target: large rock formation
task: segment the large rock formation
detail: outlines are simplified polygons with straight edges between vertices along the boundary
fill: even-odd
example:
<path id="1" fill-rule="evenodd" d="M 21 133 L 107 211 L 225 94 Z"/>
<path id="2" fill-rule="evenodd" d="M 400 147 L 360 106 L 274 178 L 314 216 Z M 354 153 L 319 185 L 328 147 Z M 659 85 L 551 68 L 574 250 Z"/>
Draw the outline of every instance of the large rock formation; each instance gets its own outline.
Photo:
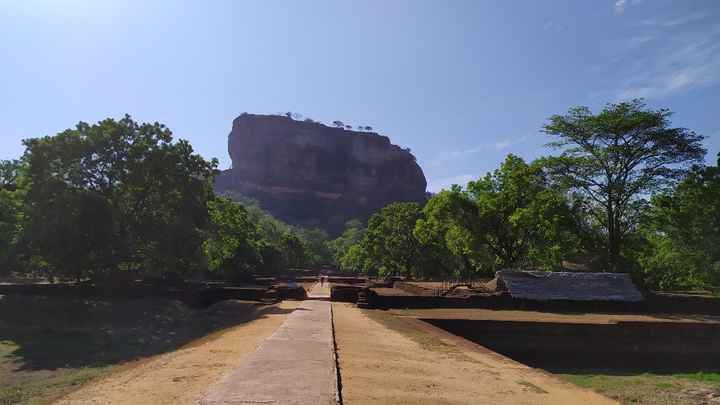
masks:
<path id="1" fill-rule="evenodd" d="M 215 184 L 218 192 L 233 191 L 258 200 L 263 208 L 284 221 L 306 227 L 321 227 L 335 234 L 343 229 L 345 221 L 355 218 L 365 220 L 373 212 L 392 202 L 403 201 L 421 201 L 425 198 L 426 180 L 421 169 L 410 152 L 390 143 L 389 138 L 375 133 L 354 131 L 328 127 L 316 122 L 297 121 L 281 116 L 257 115 L 244 113 L 233 121 L 232 131 L 229 135 L 229 153 L 232 160 L 232 168 L 222 173 Z"/>

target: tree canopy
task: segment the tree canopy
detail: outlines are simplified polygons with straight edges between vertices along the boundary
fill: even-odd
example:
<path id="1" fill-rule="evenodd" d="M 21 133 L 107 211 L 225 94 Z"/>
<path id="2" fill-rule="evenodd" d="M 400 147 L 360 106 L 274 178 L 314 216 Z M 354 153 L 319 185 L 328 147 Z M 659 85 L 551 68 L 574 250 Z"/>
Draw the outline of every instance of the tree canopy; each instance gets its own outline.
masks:
<path id="1" fill-rule="evenodd" d="M 686 179 L 675 189 L 666 193 L 655 195 L 651 200 L 650 208 L 644 213 L 641 223 L 642 233 L 649 245 L 638 254 L 646 281 L 650 286 L 661 289 L 672 288 L 695 289 L 711 286 L 720 286 L 720 198 L 720 154 L 717 167 L 695 167 Z"/>
<path id="2" fill-rule="evenodd" d="M 129 115 L 119 120 L 107 119 L 94 124 L 81 123 L 59 134 L 25 140 L 26 152 L 19 160 L 0 161 L 0 269 L 40 273 L 48 278 L 101 279 L 158 275 L 166 272 L 243 280 L 251 274 L 274 274 L 333 263 L 343 270 L 379 276 L 400 275 L 417 278 L 470 278 L 490 275 L 498 269 L 565 270 L 578 267 L 608 271 L 631 271 L 650 288 L 695 290 L 720 287 L 720 168 L 703 166 L 703 137 L 687 129 L 671 126 L 669 109 L 651 110 L 640 100 L 607 105 L 597 115 L 584 107 L 571 108 L 567 114 L 552 116 L 543 131 L 558 139 L 550 144 L 560 153 L 528 162 L 516 155 L 508 154 L 498 168 L 469 182 L 429 196 L 426 202 L 396 202 L 371 215 L 365 227 L 359 220 L 349 221 L 343 233 L 332 240 L 324 230 L 296 228 L 273 217 L 252 200 L 233 194 L 218 196 L 212 191 L 217 162 L 199 157 L 187 141 L 174 139 L 169 129 L 158 123 L 136 123 Z"/>
<path id="3" fill-rule="evenodd" d="M 577 199 L 585 205 L 586 211 L 604 230 L 606 242 L 607 268 L 613 272 L 621 269 L 621 253 L 626 236 L 631 232 L 645 202 L 644 197 L 672 185 L 683 176 L 690 165 L 702 162 L 705 152 L 702 142 L 704 137 L 684 128 L 670 127 L 671 112 L 666 109 L 651 110 L 640 100 L 605 105 L 601 112 L 594 114 L 586 107 L 574 107 L 567 114 L 552 116 L 544 129 L 545 133 L 560 138 L 549 145 L 561 150 L 560 155 L 548 158 L 545 163 L 553 175 L 567 187 L 575 190 Z"/>
<path id="4" fill-rule="evenodd" d="M 57 135 L 25 140 L 27 149 L 25 154 L 27 187 L 26 206 L 28 220 L 25 236 L 32 256 L 44 263 L 50 271 L 79 278 L 109 273 L 117 269 L 151 272 L 173 271 L 184 272 L 200 265 L 202 260 L 200 247 L 210 224 L 207 203 L 212 194 L 211 188 L 217 162 L 205 160 L 194 152 L 187 140 L 174 141 L 171 132 L 161 124 L 139 124 L 127 116 L 118 121 L 108 119 L 93 125 L 82 123 Z"/>

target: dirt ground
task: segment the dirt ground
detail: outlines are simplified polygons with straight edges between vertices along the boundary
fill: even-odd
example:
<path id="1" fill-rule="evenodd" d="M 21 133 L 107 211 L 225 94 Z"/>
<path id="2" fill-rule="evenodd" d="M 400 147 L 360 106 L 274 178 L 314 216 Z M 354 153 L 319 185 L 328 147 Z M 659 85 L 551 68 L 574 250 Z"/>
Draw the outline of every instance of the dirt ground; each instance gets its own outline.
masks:
<path id="1" fill-rule="evenodd" d="M 350 305 L 337 303 L 333 305 L 336 339 L 344 405 L 365 404 L 521 404 L 587 405 L 616 404 L 616 402 L 595 393 L 560 380 L 544 372 L 530 368 L 493 353 L 461 346 L 456 339 L 431 334 L 417 328 L 416 324 L 383 311 L 373 310 L 362 311 Z"/>
<path id="2" fill-rule="evenodd" d="M 651 314 L 611 314 L 589 313 L 559 313 L 534 311 L 502 310 L 450 308 L 439 308 L 437 309 L 400 310 L 392 310 L 388 312 L 394 315 L 430 319 L 456 319 L 479 320 L 510 321 L 545 322 L 572 323 L 605 324 L 610 324 L 622 321 L 653 322 L 689 322 L 720 323 L 720 317 L 708 315 L 673 315 Z"/>
<path id="3" fill-rule="evenodd" d="M 209 385 L 238 366 L 246 355 L 254 351 L 260 343 L 276 329 L 296 306 L 298 302 L 286 301 L 277 305 L 277 311 L 267 311 L 259 318 L 208 337 L 178 350 L 125 366 L 105 377 L 90 383 L 56 402 L 57 405 L 93 405 L 108 404 L 119 405 L 164 404 L 171 405 L 196 404 Z"/>

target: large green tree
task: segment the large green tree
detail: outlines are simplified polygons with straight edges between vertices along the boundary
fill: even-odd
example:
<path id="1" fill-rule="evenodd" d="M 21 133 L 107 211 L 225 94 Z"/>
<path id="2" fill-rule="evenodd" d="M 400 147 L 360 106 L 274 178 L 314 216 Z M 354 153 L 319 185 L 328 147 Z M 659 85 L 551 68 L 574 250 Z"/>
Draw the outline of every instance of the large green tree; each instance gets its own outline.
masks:
<path id="1" fill-rule="evenodd" d="M 279 271 L 289 266 L 298 268 L 324 264 L 332 262 L 331 253 L 327 245 L 328 237 L 324 231 L 317 229 L 305 229 L 292 226 L 275 218 L 261 208 L 257 201 L 245 197 L 231 192 L 228 196 L 234 200 L 241 202 L 247 211 L 251 222 L 256 224 L 263 248 L 262 248 L 264 260 L 261 270 L 267 273 Z"/>
<path id="2" fill-rule="evenodd" d="M 120 120 L 107 119 L 93 125 L 81 122 L 74 128 L 58 134 L 24 141 L 27 149 L 24 157 L 28 187 L 25 203 L 29 221 L 24 234 L 34 254 L 42 258 L 55 271 L 78 278 L 110 274 L 119 269 L 139 272 L 186 271 L 199 268 L 203 262 L 203 242 L 210 225 L 207 202 L 212 195 L 212 184 L 217 161 L 208 162 L 195 153 L 187 140 L 174 141 L 170 130 L 158 123 L 141 125 L 127 116 Z"/>
<path id="3" fill-rule="evenodd" d="M 449 190 L 444 190 L 435 195 L 428 201 L 423 209 L 423 216 L 418 220 L 414 229 L 414 236 L 425 245 L 434 247 L 433 251 L 438 259 L 445 264 L 441 267 L 449 270 L 440 275 L 451 275 L 465 279 L 469 279 L 474 272 L 491 272 L 494 268 L 494 261 L 488 253 L 482 234 L 477 206 L 459 186 L 454 186 Z"/>
<path id="4" fill-rule="evenodd" d="M 582 201 L 587 211 L 604 231 L 608 271 L 622 271 L 621 255 L 626 237 L 633 231 L 646 195 L 664 189 L 682 177 L 691 164 L 701 162 L 706 152 L 701 143 L 704 137 L 684 128 L 671 127 L 669 109 L 649 109 L 642 100 L 634 100 L 605 106 L 598 114 L 594 114 L 586 107 L 571 108 L 566 115 L 553 115 L 543 129 L 546 133 L 559 139 L 549 144 L 562 151 L 560 155 L 546 160 L 551 173 L 566 186 L 575 190 L 578 201 Z"/>
<path id="5" fill-rule="evenodd" d="M 478 180 L 469 182 L 467 188 L 469 199 L 477 206 L 478 216 L 477 233 L 494 256 L 496 264 L 502 268 L 509 268 L 521 266 L 540 266 L 549 269 L 560 269 L 562 259 L 575 251 L 577 242 L 573 222 L 569 220 L 570 208 L 562 192 L 553 188 L 546 177 L 541 162 L 527 163 L 521 158 L 511 154 L 507 156 L 500 168 Z"/>
<path id="6" fill-rule="evenodd" d="M 0 273 L 10 271 L 10 260 L 14 256 L 17 244 L 22 231 L 23 212 L 22 211 L 22 199 L 23 191 L 18 186 L 20 173 L 22 166 L 20 161 L 13 160 L 11 161 L 0 161 Z"/>
<path id="7" fill-rule="evenodd" d="M 720 154 L 717 167 L 695 167 L 686 179 L 671 192 L 656 195 L 651 200 L 650 208 L 643 217 L 641 229 L 649 244 L 649 249 L 642 250 L 639 259 L 645 280 L 651 287 L 661 289 L 690 289 L 714 287 L 720 287 L 720 208 Z"/>
<path id="8" fill-rule="evenodd" d="M 229 199 L 221 197 L 217 197 L 208 203 L 210 217 L 213 225 L 211 236 L 205 241 L 205 249 L 208 261 L 209 270 L 219 272 L 225 276 L 231 278 L 248 274 L 263 262 L 259 243 L 260 239 L 256 224 L 252 222 L 248 213 L 244 206 Z"/>
<path id="9" fill-rule="evenodd" d="M 443 245 L 458 261 L 453 267 L 459 270 L 459 275 L 465 277 L 475 272 L 490 273 L 497 268 L 536 267 L 552 270 L 561 268 L 563 259 L 577 251 L 579 247 L 579 240 L 572 210 L 563 192 L 554 188 L 547 179 L 542 166 L 538 163 L 527 164 L 523 159 L 509 154 L 499 168 L 480 179 L 469 182 L 465 190 L 456 185 L 433 196 L 423 209 L 423 218 L 418 220 L 414 234 L 423 242 Z"/>
<path id="10" fill-rule="evenodd" d="M 357 255 L 348 256 L 348 259 L 344 263 L 342 259 L 347 254 L 352 247 L 361 241 L 365 233 L 365 229 L 359 220 L 351 220 L 346 222 L 344 231 L 341 235 L 334 239 L 327 242 L 327 245 L 331 252 L 336 265 L 340 266 L 340 269 L 344 271 L 361 271 L 358 267 L 359 261 L 355 259 Z"/>
<path id="11" fill-rule="evenodd" d="M 419 204 L 407 202 L 408 203 L 394 203 L 385 207 L 370 218 L 364 237 L 360 244 L 361 251 L 351 249 L 350 253 L 364 259 L 363 269 L 380 276 L 390 275 L 396 273 L 411 277 L 419 273 L 419 264 L 423 254 L 421 243 L 414 237 L 413 232 L 416 221 L 421 217 L 421 210 Z"/>
<path id="12" fill-rule="evenodd" d="M 305 258 L 306 256 L 307 265 L 314 266 L 329 264 L 333 263 L 333 254 L 328 244 L 329 238 L 328 234 L 324 230 L 317 228 L 308 229 L 304 228 L 297 228 L 297 236 L 303 241 L 303 246 L 306 251 Z"/>

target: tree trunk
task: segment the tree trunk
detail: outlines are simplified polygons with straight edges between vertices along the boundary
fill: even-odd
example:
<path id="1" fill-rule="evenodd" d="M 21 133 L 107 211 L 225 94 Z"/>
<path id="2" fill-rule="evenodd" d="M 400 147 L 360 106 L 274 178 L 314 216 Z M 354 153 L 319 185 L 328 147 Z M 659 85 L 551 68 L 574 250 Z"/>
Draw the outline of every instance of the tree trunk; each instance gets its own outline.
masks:
<path id="1" fill-rule="evenodd" d="M 620 243 L 618 234 L 619 230 L 618 224 L 616 222 L 616 216 L 611 207 L 608 211 L 608 245 L 607 249 L 608 257 L 608 272 L 619 272 Z"/>

